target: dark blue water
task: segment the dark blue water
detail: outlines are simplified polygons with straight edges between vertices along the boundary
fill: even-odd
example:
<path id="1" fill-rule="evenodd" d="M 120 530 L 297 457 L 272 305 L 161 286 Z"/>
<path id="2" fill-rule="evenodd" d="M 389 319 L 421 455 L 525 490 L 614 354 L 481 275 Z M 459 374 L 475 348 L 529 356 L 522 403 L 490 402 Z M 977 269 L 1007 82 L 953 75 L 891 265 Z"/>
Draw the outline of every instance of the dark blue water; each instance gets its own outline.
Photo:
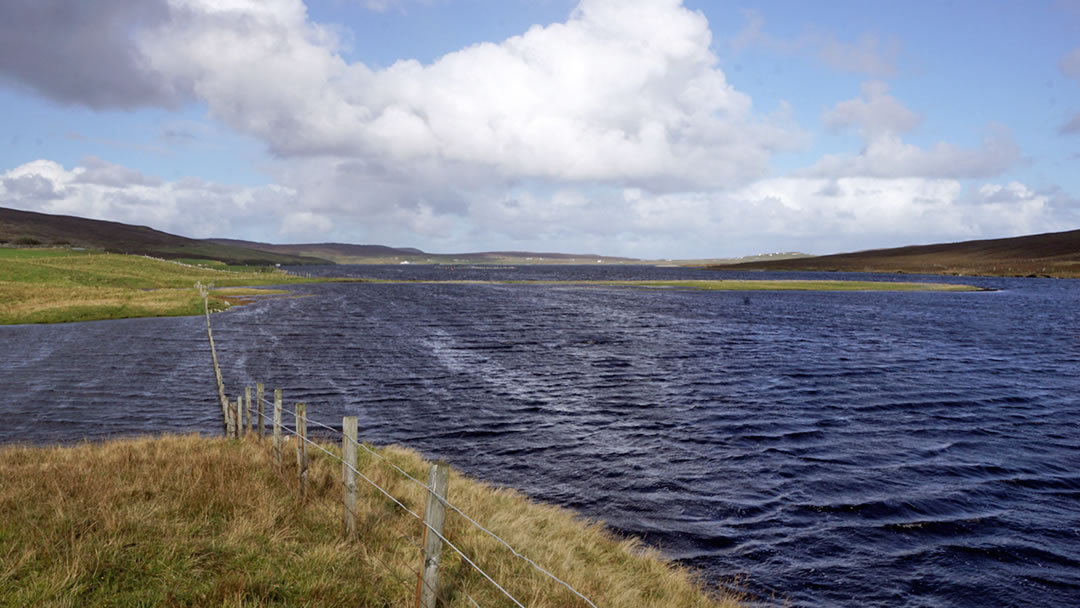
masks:
<path id="1" fill-rule="evenodd" d="M 287 401 L 306 401 L 320 421 L 339 426 L 341 415 L 359 415 L 362 436 L 380 442 L 402 442 L 477 476 L 603 519 L 619 532 L 638 535 L 719 583 L 741 574 L 758 603 L 803 606 L 1061 606 L 1080 605 L 1080 282 L 1036 279 L 920 279 L 972 282 L 1001 291 L 973 293 L 706 292 L 528 285 L 335 284 L 296 287 L 315 297 L 266 301 L 214 316 L 215 334 L 229 391 L 260 379 L 285 390 Z M 203 319 L 186 318 L 0 328 L 0 390 L 3 394 L 1 441 L 66 441 L 140 432 L 220 430 Z M 716 277 L 712 272 L 640 267 L 549 267 L 498 270 L 396 267 L 335 267 L 327 272 L 409 279 Z"/>

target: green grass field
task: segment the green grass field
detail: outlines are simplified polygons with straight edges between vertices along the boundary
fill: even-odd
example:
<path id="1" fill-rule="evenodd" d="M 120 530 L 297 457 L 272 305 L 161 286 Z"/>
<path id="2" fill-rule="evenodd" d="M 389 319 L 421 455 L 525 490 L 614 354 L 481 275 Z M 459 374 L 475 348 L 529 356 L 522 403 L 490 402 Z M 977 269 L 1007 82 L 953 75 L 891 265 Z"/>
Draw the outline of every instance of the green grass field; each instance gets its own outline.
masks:
<path id="1" fill-rule="evenodd" d="M 217 287 L 270 285 L 310 282 L 314 280 L 292 276 L 275 269 L 260 269 L 256 271 L 240 271 L 227 267 L 200 267 L 141 256 L 78 251 L 67 249 L 24 249 L 0 248 L 0 324 L 49 323 L 154 316 L 176 316 L 201 314 L 202 301 L 192 286 L 197 282 L 212 283 Z M 228 308 L 230 297 L 245 294 L 218 289 L 212 291 L 211 306 L 216 310 Z"/>

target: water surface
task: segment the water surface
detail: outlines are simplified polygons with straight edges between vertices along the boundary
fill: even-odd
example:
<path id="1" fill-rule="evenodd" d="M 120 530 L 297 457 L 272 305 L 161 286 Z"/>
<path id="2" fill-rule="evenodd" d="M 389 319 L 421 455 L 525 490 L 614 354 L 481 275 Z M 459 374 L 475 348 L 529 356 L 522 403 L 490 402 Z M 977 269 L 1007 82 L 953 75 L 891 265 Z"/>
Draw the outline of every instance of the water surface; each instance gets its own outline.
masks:
<path id="1" fill-rule="evenodd" d="M 335 284 L 292 287 L 313 297 L 265 301 L 212 317 L 229 392 L 259 380 L 284 389 L 288 402 L 306 401 L 316 420 L 339 427 L 341 415 L 357 415 L 365 439 L 407 444 L 477 476 L 602 519 L 620 532 L 638 535 L 717 582 L 745 574 L 750 593 L 764 606 L 788 600 L 795 606 L 986 606 L 1075 605 L 1080 603 L 1080 323 L 1080 281 L 916 277 L 981 284 L 1001 291 L 972 293 L 713 292 L 521 285 Z M 5 393 L 0 441 L 69 441 L 131 433 L 220 430 L 203 319 L 179 318 L 0 328 L 0 389 Z M 408 279 L 548 279 L 773 278 L 798 275 L 713 273 L 644 267 L 529 267 L 506 270 L 392 266 L 315 268 L 316 272 Z M 885 275 L 880 280 L 912 280 L 911 276 Z"/>

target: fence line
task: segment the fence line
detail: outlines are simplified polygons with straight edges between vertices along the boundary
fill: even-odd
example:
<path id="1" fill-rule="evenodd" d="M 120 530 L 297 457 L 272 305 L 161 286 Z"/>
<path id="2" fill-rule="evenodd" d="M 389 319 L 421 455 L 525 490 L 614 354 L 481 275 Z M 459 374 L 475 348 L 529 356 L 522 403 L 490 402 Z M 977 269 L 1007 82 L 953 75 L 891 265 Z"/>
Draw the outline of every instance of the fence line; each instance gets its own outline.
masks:
<path id="1" fill-rule="evenodd" d="M 580 593 L 570 585 L 518 551 L 506 541 L 476 521 L 445 498 L 436 494 L 432 494 L 439 502 L 459 515 L 474 526 L 501 544 L 515 556 L 523 560 L 533 567 L 569 590 L 593 608 L 597 608 L 589 599 Z M 378 459 L 387 464 L 414 483 L 430 492 L 430 486 L 423 483 L 402 469 L 382 455 L 359 442 L 355 439 L 351 439 L 352 442 Z M 309 418 L 307 422 L 336 433 L 338 430 Z"/>
<path id="2" fill-rule="evenodd" d="M 303 431 L 306 411 L 305 405 L 300 403 L 292 413 L 297 417 L 300 432 L 283 427 L 284 431 L 298 439 L 297 453 L 298 457 L 298 475 L 301 479 L 301 496 L 304 497 L 303 480 L 306 476 L 306 461 L 302 459 L 300 445 L 309 445 L 341 463 L 366 482 L 423 525 L 426 533 L 430 533 L 448 546 L 475 570 L 519 608 L 526 607 L 520 602 L 452 542 L 439 530 L 429 522 L 427 517 L 422 517 L 410 509 L 384 488 L 337 455 L 305 436 Z M 422 576 L 423 585 L 435 593 L 436 587 L 428 582 L 427 578 Z M 429 486 L 423 486 L 431 497 L 439 497 Z M 425 556 L 425 563 L 429 560 L 430 556 Z M 475 599 L 469 598 L 476 605 Z"/>

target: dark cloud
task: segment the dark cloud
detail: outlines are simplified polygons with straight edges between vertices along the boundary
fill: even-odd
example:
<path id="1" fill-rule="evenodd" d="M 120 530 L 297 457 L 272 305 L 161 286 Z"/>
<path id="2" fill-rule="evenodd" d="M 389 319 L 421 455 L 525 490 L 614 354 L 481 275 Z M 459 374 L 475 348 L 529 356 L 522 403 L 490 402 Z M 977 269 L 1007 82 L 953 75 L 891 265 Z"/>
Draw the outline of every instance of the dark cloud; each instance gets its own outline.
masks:
<path id="1" fill-rule="evenodd" d="M 22 86 L 61 103 L 85 105 L 97 109 L 134 107 L 152 105 L 173 106 L 180 102 L 182 96 L 173 83 L 149 68 L 136 43 L 139 31 L 168 19 L 169 9 L 165 0 L 96 0 L 92 2 L 72 2 L 68 0 L 4 0 L 0 5 L 0 78 Z"/>

